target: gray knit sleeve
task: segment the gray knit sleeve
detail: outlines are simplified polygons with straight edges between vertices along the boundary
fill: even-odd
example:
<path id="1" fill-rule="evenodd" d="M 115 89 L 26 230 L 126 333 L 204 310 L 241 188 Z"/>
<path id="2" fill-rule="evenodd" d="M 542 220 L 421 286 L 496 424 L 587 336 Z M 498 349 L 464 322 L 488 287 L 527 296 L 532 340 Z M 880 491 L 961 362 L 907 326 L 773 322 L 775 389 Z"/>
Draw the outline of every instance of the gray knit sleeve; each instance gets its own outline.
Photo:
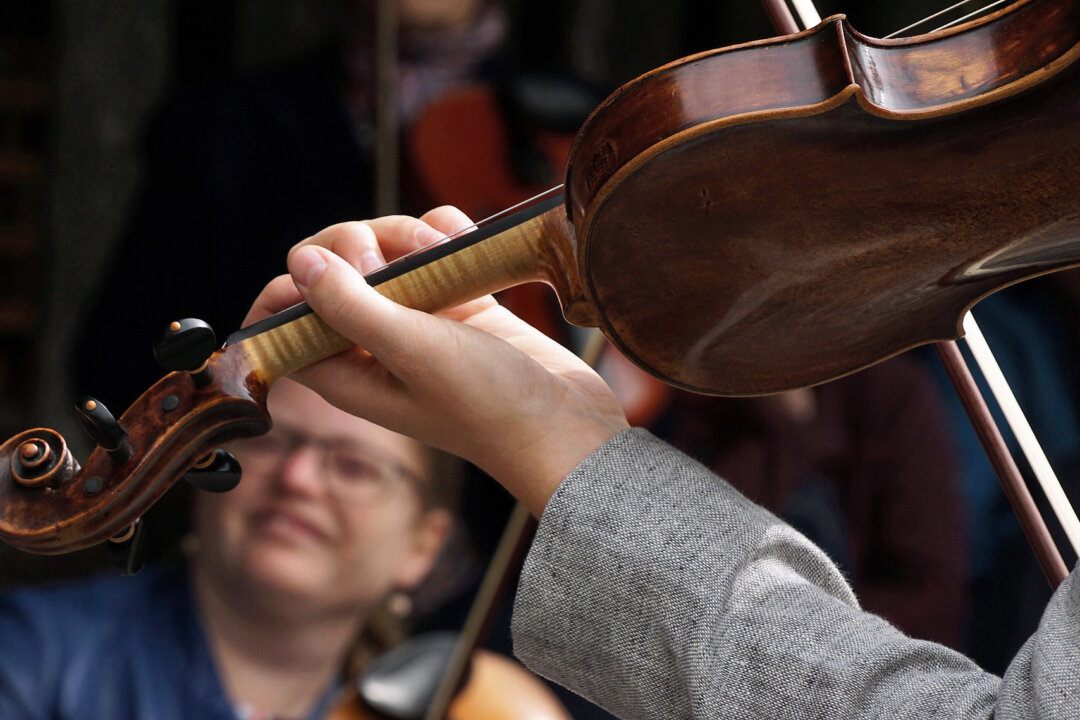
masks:
<path id="1" fill-rule="evenodd" d="M 513 622 L 515 651 L 528 666 L 625 718 L 879 718 L 1080 717 L 1080 679 L 1067 660 L 1080 658 L 1076 595 L 1070 578 L 1054 598 L 1038 633 L 1014 664 L 1004 682 L 945 647 L 909 638 L 878 617 L 862 612 L 842 575 L 819 549 L 704 468 L 643 431 L 631 429 L 608 442 L 568 476 L 548 504 L 521 578 Z"/>

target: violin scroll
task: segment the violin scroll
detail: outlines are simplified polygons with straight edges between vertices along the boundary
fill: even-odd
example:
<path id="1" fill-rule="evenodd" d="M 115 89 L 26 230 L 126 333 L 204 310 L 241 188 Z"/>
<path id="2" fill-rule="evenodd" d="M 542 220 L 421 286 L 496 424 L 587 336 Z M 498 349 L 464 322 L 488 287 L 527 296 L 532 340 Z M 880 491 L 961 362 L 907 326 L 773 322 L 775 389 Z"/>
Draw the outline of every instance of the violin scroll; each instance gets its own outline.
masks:
<path id="1" fill-rule="evenodd" d="M 55 431 L 47 428 L 36 428 L 19 434 L 11 438 L 0 446 L 0 457 L 9 458 L 7 469 L 13 481 L 24 488 L 50 487 L 55 488 L 69 481 L 73 475 L 79 471 L 79 465 L 74 459 L 63 437 Z"/>
<path id="2" fill-rule="evenodd" d="M 271 426 L 265 399 L 270 381 L 259 369 L 258 360 L 245 344 L 218 349 L 197 371 L 173 371 L 141 395 L 117 420 L 100 402 L 88 397 L 77 407 L 82 420 L 98 444 L 82 466 L 75 460 L 64 438 L 53 429 L 39 428 L 22 432 L 0 445 L 0 539 L 22 550 L 44 554 L 57 554 L 81 549 L 121 535 L 177 481 L 198 466 L 203 458 L 213 458 L 212 466 L 202 468 L 202 479 L 215 490 L 229 489 L 239 478 L 239 466 L 217 447 L 228 441 L 264 433 Z"/>

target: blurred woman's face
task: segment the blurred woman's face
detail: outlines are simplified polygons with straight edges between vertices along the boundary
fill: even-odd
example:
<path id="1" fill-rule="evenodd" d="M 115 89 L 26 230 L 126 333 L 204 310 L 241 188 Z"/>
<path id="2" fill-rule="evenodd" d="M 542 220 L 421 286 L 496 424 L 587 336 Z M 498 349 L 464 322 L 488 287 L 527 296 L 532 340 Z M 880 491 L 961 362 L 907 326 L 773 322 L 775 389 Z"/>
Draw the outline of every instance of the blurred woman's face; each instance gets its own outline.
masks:
<path id="1" fill-rule="evenodd" d="M 196 510 L 196 532 L 200 542 L 197 561 L 215 582 L 234 583 L 243 591 L 269 592 L 291 600 L 306 601 L 316 608 L 338 608 L 352 612 L 375 605 L 392 590 L 412 587 L 425 576 L 441 546 L 449 520 L 443 510 L 426 510 L 421 498 L 421 484 L 431 481 L 423 448 L 417 442 L 333 408 L 315 393 L 294 382 L 283 379 L 272 388 L 268 403 L 275 426 L 267 436 L 235 443 L 232 449 L 243 469 L 243 478 L 236 489 L 220 495 L 201 494 Z"/>

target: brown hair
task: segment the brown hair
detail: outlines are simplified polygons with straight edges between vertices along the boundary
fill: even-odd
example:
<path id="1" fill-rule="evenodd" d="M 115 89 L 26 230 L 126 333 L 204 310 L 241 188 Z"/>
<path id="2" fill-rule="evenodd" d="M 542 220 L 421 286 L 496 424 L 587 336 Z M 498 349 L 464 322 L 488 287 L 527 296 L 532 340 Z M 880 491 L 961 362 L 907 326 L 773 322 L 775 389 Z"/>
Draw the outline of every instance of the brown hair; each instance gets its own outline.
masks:
<path id="1" fill-rule="evenodd" d="M 445 546 L 429 576 L 409 594 L 396 593 L 382 602 L 371 612 L 346 658 L 344 668 L 345 677 L 351 680 L 358 677 L 370 661 L 408 638 L 413 608 L 429 609 L 445 599 L 447 583 L 444 577 L 448 574 L 445 559 L 454 552 L 447 553 Z M 460 502 L 461 488 L 464 476 L 464 461 L 451 454 L 421 444 L 425 457 L 425 475 L 420 490 L 423 511 L 444 510 L 451 513 L 455 518 L 447 546 L 454 544 L 453 538 L 460 536 L 457 526 L 456 512 Z"/>
<path id="2" fill-rule="evenodd" d="M 425 509 L 441 508 L 454 512 L 458 509 L 464 472 L 464 464 L 461 459 L 447 452 L 421 444 L 424 454 L 425 474 L 421 498 Z"/>

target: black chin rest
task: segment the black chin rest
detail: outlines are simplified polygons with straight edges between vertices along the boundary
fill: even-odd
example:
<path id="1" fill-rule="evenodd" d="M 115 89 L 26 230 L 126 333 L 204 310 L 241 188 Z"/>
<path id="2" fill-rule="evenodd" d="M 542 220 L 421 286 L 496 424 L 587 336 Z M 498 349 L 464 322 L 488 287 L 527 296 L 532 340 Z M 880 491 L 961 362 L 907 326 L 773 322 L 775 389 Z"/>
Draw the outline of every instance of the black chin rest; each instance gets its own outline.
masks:
<path id="1" fill-rule="evenodd" d="M 421 635 L 410 639 L 373 660 L 357 681 L 358 693 L 363 702 L 373 710 L 388 717 L 403 720 L 421 720 L 434 696 L 440 681 L 451 659 L 458 637 L 456 633 L 440 632 Z M 468 681 L 466 676 L 461 683 Z"/>

